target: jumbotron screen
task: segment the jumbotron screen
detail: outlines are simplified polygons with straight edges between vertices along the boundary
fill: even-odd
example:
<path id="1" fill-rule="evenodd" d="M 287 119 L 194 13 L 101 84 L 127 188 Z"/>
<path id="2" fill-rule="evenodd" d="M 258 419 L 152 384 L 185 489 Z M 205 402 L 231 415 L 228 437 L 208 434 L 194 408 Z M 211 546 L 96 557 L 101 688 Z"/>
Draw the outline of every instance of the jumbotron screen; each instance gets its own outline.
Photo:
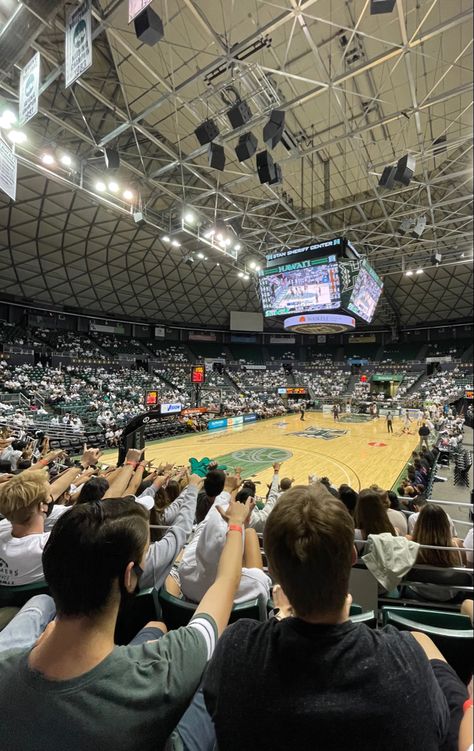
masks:
<path id="1" fill-rule="evenodd" d="M 361 265 L 359 273 L 355 282 L 353 291 L 348 304 L 348 309 L 365 321 L 370 323 L 374 315 L 376 307 L 382 292 L 383 286 L 383 282 L 370 265 L 364 260 Z"/>
<path id="2" fill-rule="evenodd" d="M 268 269 L 261 272 L 259 279 L 259 288 L 265 317 L 275 316 L 301 312 L 337 309 L 341 305 L 339 274 L 336 256 L 330 256 L 326 258 L 313 259 Z"/>

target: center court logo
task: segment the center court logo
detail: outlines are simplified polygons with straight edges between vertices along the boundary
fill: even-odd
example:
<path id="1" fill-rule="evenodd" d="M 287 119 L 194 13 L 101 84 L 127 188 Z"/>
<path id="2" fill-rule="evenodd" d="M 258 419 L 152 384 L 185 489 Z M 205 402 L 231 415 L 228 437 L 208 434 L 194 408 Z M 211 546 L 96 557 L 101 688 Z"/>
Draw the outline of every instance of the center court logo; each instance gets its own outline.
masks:
<path id="1" fill-rule="evenodd" d="M 341 437 L 348 434 L 347 430 L 330 429 L 313 427 L 309 427 L 303 431 L 300 431 L 289 434 L 304 438 L 310 438 L 326 440 L 332 440 L 336 438 Z"/>

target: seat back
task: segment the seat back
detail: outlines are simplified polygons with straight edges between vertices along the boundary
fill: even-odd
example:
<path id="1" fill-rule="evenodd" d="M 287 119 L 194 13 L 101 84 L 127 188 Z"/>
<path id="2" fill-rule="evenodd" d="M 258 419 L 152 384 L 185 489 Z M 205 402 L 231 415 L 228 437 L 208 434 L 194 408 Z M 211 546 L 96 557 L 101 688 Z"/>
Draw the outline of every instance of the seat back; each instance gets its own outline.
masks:
<path id="1" fill-rule="evenodd" d="M 43 580 L 29 584 L 17 586 L 10 586 L 0 585 L 0 606 L 22 607 L 30 598 L 36 595 L 49 593 L 48 584 Z"/>
<path id="2" fill-rule="evenodd" d="M 174 629 L 188 625 L 197 608 L 197 604 L 185 600 L 177 597 L 169 593 L 163 587 L 159 590 L 158 597 L 159 603 L 161 607 L 162 618 L 169 629 Z M 261 595 L 260 597 L 234 605 L 229 619 L 229 623 L 233 623 L 242 618 L 249 618 L 255 620 L 263 621 L 267 619 L 267 603 Z"/>
<path id="3" fill-rule="evenodd" d="M 463 682 L 467 683 L 472 673 L 472 650 L 474 643 L 474 632 L 470 619 L 466 616 L 456 613 L 437 611 L 426 611 L 420 608 L 390 607 L 382 607 L 383 625 L 391 624 L 400 630 L 419 631 L 426 634 L 432 639 L 447 661 L 457 673 Z"/>
<path id="4" fill-rule="evenodd" d="M 370 611 L 362 612 L 358 614 L 350 614 L 350 620 L 354 623 L 364 623 L 371 628 L 376 628 L 377 624 L 377 619 L 374 611 L 372 610 Z"/>
<path id="5" fill-rule="evenodd" d="M 359 605 L 362 611 L 373 611 L 376 615 L 378 611 L 378 585 L 377 581 L 370 571 L 366 568 L 364 562 L 355 565 L 351 570 L 349 585 L 349 591 L 354 599 Z"/>

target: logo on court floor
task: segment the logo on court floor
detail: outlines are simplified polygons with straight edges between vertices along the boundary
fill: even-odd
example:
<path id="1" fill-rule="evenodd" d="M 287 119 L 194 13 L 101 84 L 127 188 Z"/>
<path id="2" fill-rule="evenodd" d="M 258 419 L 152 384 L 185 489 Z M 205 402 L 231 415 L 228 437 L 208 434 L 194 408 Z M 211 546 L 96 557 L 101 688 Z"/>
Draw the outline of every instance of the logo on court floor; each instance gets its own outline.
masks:
<path id="1" fill-rule="evenodd" d="M 385 447 L 388 445 L 382 442 L 372 441 L 367 444 L 372 447 Z"/>
<path id="2" fill-rule="evenodd" d="M 276 462 L 282 463 L 292 457 L 292 453 L 287 450 L 269 447 L 241 449 L 214 458 L 221 465 L 226 465 L 230 471 L 235 467 L 240 466 L 242 469 L 242 476 L 249 477 L 270 467 Z"/>
<path id="3" fill-rule="evenodd" d="M 325 428 L 309 427 L 305 430 L 289 434 L 294 435 L 299 437 L 308 438 L 312 438 L 326 440 L 332 440 L 336 438 L 341 437 L 347 434 L 349 432 L 346 430 L 341 430 Z"/>

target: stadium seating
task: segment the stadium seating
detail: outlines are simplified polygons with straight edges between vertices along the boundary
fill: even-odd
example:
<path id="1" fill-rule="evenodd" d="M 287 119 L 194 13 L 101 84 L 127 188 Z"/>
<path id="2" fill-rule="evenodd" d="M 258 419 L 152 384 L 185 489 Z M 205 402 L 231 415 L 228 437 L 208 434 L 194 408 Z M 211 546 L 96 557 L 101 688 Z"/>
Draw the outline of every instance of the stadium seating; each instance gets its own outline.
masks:
<path id="1" fill-rule="evenodd" d="M 159 590 L 158 597 L 163 619 L 166 623 L 169 629 L 174 629 L 188 624 L 192 617 L 197 607 L 195 603 L 189 602 L 170 593 L 163 587 Z M 248 618 L 261 621 L 266 620 L 266 603 L 259 598 L 255 598 L 242 603 L 237 604 L 233 607 L 229 622 L 232 623 L 241 618 Z"/>
<path id="2" fill-rule="evenodd" d="M 467 683 L 472 673 L 472 650 L 474 643 L 474 633 L 470 619 L 466 616 L 458 613 L 448 613 L 441 611 L 429 611 L 419 608 L 393 607 L 383 607 L 382 612 L 383 625 L 390 624 L 401 630 L 419 631 L 428 635 L 438 647 L 448 662 L 458 674 L 463 682 Z"/>

